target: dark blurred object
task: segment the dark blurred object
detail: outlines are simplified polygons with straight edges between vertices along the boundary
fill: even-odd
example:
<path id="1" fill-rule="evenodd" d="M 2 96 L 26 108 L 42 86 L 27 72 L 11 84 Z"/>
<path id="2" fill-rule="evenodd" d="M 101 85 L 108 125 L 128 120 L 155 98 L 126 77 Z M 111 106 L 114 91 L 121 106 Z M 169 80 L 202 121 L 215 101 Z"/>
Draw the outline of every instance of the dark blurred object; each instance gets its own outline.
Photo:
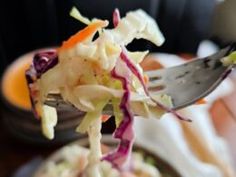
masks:
<path id="1" fill-rule="evenodd" d="M 166 38 L 165 44 L 161 47 L 162 51 L 173 53 L 190 53 L 194 54 L 197 50 L 200 41 L 204 39 L 208 38 L 211 21 L 212 15 L 217 2 L 214 0 L 163 0 L 160 9 L 158 21 L 160 21 L 159 24 Z"/>
<path id="2" fill-rule="evenodd" d="M 5 132 L 7 131 L 3 131 L 5 127 L 0 123 L 1 132 L 0 137 L 0 177 L 12 177 L 12 175 L 19 167 L 28 162 L 34 158 L 39 156 L 46 157 L 51 153 L 60 147 L 61 146 L 47 146 L 43 147 L 39 145 L 34 145 L 25 144 L 21 142 L 13 140 L 10 135 Z M 27 177 L 32 177 L 30 176 L 24 176 Z"/>
<path id="3" fill-rule="evenodd" d="M 224 45 L 227 43 L 233 42 L 236 41 L 236 32 L 235 34 L 236 28 L 236 21 L 235 17 L 236 13 L 235 8 L 236 10 L 236 1 L 234 0 L 224 0 L 216 7 L 214 12 L 213 17 L 211 29 L 212 36 L 214 36 L 220 43 L 220 44 Z"/>
<path id="4" fill-rule="evenodd" d="M 57 113 L 58 111 L 58 123 L 55 129 L 55 138 L 52 140 L 47 139 L 42 133 L 41 122 L 33 116 L 32 112 L 20 109 L 15 107 L 1 97 L 2 104 L 0 105 L 2 110 L 1 111 L 1 115 L 0 122 L 4 127 L 4 131 L 6 131 L 13 139 L 21 141 L 30 144 L 35 144 L 43 146 L 54 145 L 61 145 L 85 136 L 84 134 L 80 134 L 75 131 L 76 128 L 79 124 L 81 120 L 80 112 L 74 108 L 69 110 L 62 108 L 58 108 Z"/>
<path id="5" fill-rule="evenodd" d="M 1 64 L 3 60 L 5 64 L 9 64 L 11 62 L 20 55 L 37 48 L 54 45 L 58 43 L 57 38 L 58 35 L 56 31 L 57 29 L 55 10 L 54 0 L 46 0 L 34 1 L 28 0 L 14 1 L 14 3 L 9 1 L 4 0 L 0 2 L 0 44 L 2 44 L 2 49 L 5 54 L 3 55 L 0 49 Z"/>
<path id="6" fill-rule="evenodd" d="M 14 174 L 14 175 L 11 176 L 13 177 L 28 177 L 33 176 L 34 173 L 43 161 L 44 160 L 40 157 L 37 157 L 32 160 L 28 162 L 19 168 Z"/>
<path id="7" fill-rule="evenodd" d="M 5 66 L 6 66 L 6 62 L 5 51 L 4 51 L 1 37 L 0 35 L 0 63 L 1 61 L 0 70 L 0 76 L 2 72 L 3 71 Z"/>
<path id="8" fill-rule="evenodd" d="M 158 48 L 149 43 L 140 40 L 134 45 L 128 46 L 132 49 L 152 49 L 152 51 L 157 51 L 175 53 L 185 52 L 190 53 L 195 53 L 198 45 L 201 40 L 207 37 L 208 27 L 215 4 L 215 0 L 197 0 L 137 0 L 133 1 L 121 0 L 63 0 L 58 1 L 54 0 L 41 0 L 36 1 L 28 0 L 15 1 L 13 2 L 4 0 L 0 2 L 0 40 L 1 74 L 4 67 L 20 55 L 37 48 L 59 45 L 64 40 L 84 26 L 79 22 L 68 16 L 72 6 L 78 7 L 82 14 L 91 18 L 93 17 L 104 18 L 111 20 L 112 12 L 114 8 L 118 7 L 123 17 L 127 11 L 141 8 L 148 12 L 153 17 L 157 20 L 166 38 L 166 43 L 160 48 Z"/>

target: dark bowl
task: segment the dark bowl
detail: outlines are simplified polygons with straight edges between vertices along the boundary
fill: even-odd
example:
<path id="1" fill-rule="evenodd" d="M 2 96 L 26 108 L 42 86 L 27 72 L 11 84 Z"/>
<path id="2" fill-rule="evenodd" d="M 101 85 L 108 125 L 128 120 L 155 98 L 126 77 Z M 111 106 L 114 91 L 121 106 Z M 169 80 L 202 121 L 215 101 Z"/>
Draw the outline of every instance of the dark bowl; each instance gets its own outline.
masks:
<path id="1" fill-rule="evenodd" d="M 81 113 L 76 109 L 72 107 L 65 107 L 59 106 L 57 110 L 58 114 L 58 123 L 55 129 L 55 137 L 53 140 L 49 140 L 43 136 L 41 129 L 41 124 L 40 120 L 36 119 L 33 114 L 32 111 L 16 105 L 6 98 L 3 93 L 3 81 L 6 74 L 11 68 L 16 66 L 17 62 L 22 61 L 28 60 L 28 59 L 33 57 L 34 53 L 39 52 L 37 51 L 47 50 L 47 48 L 41 49 L 33 51 L 21 56 L 17 59 L 10 65 L 8 67 L 3 74 L 1 81 L 0 88 L 0 96 L 1 106 L 0 108 L 2 120 L 6 131 L 15 138 L 21 141 L 32 144 L 46 145 L 53 144 L 63 144 L 84 136 L 80 134 L 75 132 L 76 126 L 80 123 L 81 119 Z"/>

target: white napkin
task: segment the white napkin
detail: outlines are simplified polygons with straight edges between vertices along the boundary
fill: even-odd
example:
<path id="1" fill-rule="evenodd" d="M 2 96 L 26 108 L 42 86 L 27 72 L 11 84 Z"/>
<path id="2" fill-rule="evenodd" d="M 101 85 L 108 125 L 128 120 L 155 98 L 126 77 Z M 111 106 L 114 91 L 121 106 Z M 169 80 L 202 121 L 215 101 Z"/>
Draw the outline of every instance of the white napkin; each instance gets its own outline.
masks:
<path id="1" fill-rule="evenodd" d="M 223 177 L 223 172 L 216 166 L 202 162 L 196 156 L 191 150 L 189 146 L 184 137 L 182 128 L 179 121 L 174 116 L 170 114 L 166 114 L 160 120 L 152 119 L 136 119 L 135 121 L 136 141 L 141 144 L 145 144 L 151 151 L 155 152 L 164 159 L 170 164 L 179 172 L 181 176 L 186 177 Z M 182 110 L 180 113 L 194 120 L 191 128 L 195 129 L 199 134 L 202 138 L 205 143 L 211 150 L 217 154 L 220 154 L 221 158 L 228 164 L 232 163 L 231 162 L 228 149 L 226 144 L 224 140 L 216 134 L 215 130 L 212 123 L 208 110 L 211 103 L 218 98 L 230 93 L 233 89 L 233 85 L 230 80 L 226 79 L 216 90 L 207 97 L 207 104 L 198 106 L 191 106 Z M 174 55 L 162 54 L 157 54 L 155 58 L 157 58 L 160 63 L 166 67 L 168 67 L 180 64 L 184 62 L 182 59 Z"/>

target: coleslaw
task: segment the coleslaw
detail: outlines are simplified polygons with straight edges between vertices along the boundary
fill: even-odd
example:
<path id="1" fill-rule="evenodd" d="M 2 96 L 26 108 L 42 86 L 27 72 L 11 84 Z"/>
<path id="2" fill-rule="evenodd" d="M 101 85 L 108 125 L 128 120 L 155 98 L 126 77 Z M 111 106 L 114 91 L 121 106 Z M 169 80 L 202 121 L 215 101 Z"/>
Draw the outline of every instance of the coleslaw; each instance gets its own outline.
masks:
<path id="1" fill-rule="evenodd" d="M 64 147 L 57 152 L 46 161 L 37 172 L 33 177 L 76 177 L 85 176 L 84 172 L 86 167 L 88 163 L 89 150 L 88 149 L 77 144 L 72 144 Z M 135 177 L 161 177 L 161 174 L 155 166 L 154 158 L 153 160 L 151 156 L 144 158 L 144 154 L 140 152 L 133 152 L 131 158 L 132 156 L 132 171 L 127 172 L 125 171 L 120 172 L 116 169 L 111 167 L 113 166 L 107 161 L 102 161 L 98 166 L 102 176 L 111 177 L 133 177 L 135 174 Z"/>
<path id="2" fill-rule="evenodd" d="M 76 131 L 83 133 L 88 133 L 90 144 L 90 152 L 88 156 L 88 163 L 85 169 L 86 176 L 97 177 L 103 176 L 99 164 L 103 161 L 108 161 L 115 169 L 123 171 L 130 169 L 130 155 L 134 140 L 133 125 L 134 115 L 149 118 L 153 117 L 159 118 L 166 112 L 174 113 L 178 118 L 189 121 L 179 115 L 171 109 L 172 104 L 171 99 L 168 95 L 159 95 L 151 96 L 146 85 L 147 79 L 142 69 L 139 64 L 149 52 L 147 51 L 130 52 L 126 47 L 134 39 L 146 39 L 158 46 L 163 44 L 164 38 L 155 21 L 147 13 L 140 9 L 135 11 L 128 12 L 125 17 L 121 18 L 118 10 L 116 9 L 113 14 L 113 20 L 114 28 L 106 29 L 109 23 L 107 20 L 95 19 L 90 20 L 82 16 L 76 8 L 73 8 L 70 15 L 87 25 L 87 26 L 64 42 L 59 49 L 39 53 L 35 55 L 32 65 L 26 73 L 27 80 L 34 112 L 36 116 L 42 120 L 42 129 L 45 136 L 52 140 L 54 136 L 54 128 L 57 122 L 57 114 L 55 108 L 44 105 L 46 99 L 48 94 L 54 92 L 59 92 L 65 101 L 70 103 L 80 110 L 86 112 L 86 114 Z M 114 138 L 119 139 L 120 142 L 116 150 L 107 154 L 102 156 L 100 145 L 101 133 L 101 120 L 103 108 L 109 103 L 112 103 L 117 127 L 114 133 Z M 95 39 L 95 34 L 99 35 Z"/>

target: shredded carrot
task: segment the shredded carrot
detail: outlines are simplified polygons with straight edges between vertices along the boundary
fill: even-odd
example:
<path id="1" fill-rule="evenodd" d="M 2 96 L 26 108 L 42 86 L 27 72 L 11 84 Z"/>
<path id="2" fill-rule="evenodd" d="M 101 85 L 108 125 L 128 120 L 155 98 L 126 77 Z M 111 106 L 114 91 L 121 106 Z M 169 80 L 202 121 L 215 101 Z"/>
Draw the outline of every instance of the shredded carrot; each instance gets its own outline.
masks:
<path id="1" fill-rule="evenodd" d="M 199 100 L 195 103 L 198 104 L 206 104 L 207 103 L 205 99 L 204 100 L 203 98 Z"/>
<path id="2" fill-rule="evenodd" d="M 149 80 L 149 77 L 145 74 L 144 73 L 143 79 L 145 84 L 148 84 Z"/>
<path id="3" fill-rule="evenodd" d="M 108 115 L 102 115 L 101 120 L 102 118 L 102 122 L 105 122 L 112 116 Z"/>
<path id="4" fill-rule="evenodd" d="M 83 41 L 89 37 L 97 31 L 98 31 L 99 28 L 106 27 L 108 24 L 108 22 L 106 21 L 99 20 L 90 24 L 86 27 L 80 31 L 75 34 L 76 35 L 71 36 L 68 40 L 63 42 L 62 46 L 58 49 L 59 51 L 73 47 L 74 45 L 78 43 Z"/>

